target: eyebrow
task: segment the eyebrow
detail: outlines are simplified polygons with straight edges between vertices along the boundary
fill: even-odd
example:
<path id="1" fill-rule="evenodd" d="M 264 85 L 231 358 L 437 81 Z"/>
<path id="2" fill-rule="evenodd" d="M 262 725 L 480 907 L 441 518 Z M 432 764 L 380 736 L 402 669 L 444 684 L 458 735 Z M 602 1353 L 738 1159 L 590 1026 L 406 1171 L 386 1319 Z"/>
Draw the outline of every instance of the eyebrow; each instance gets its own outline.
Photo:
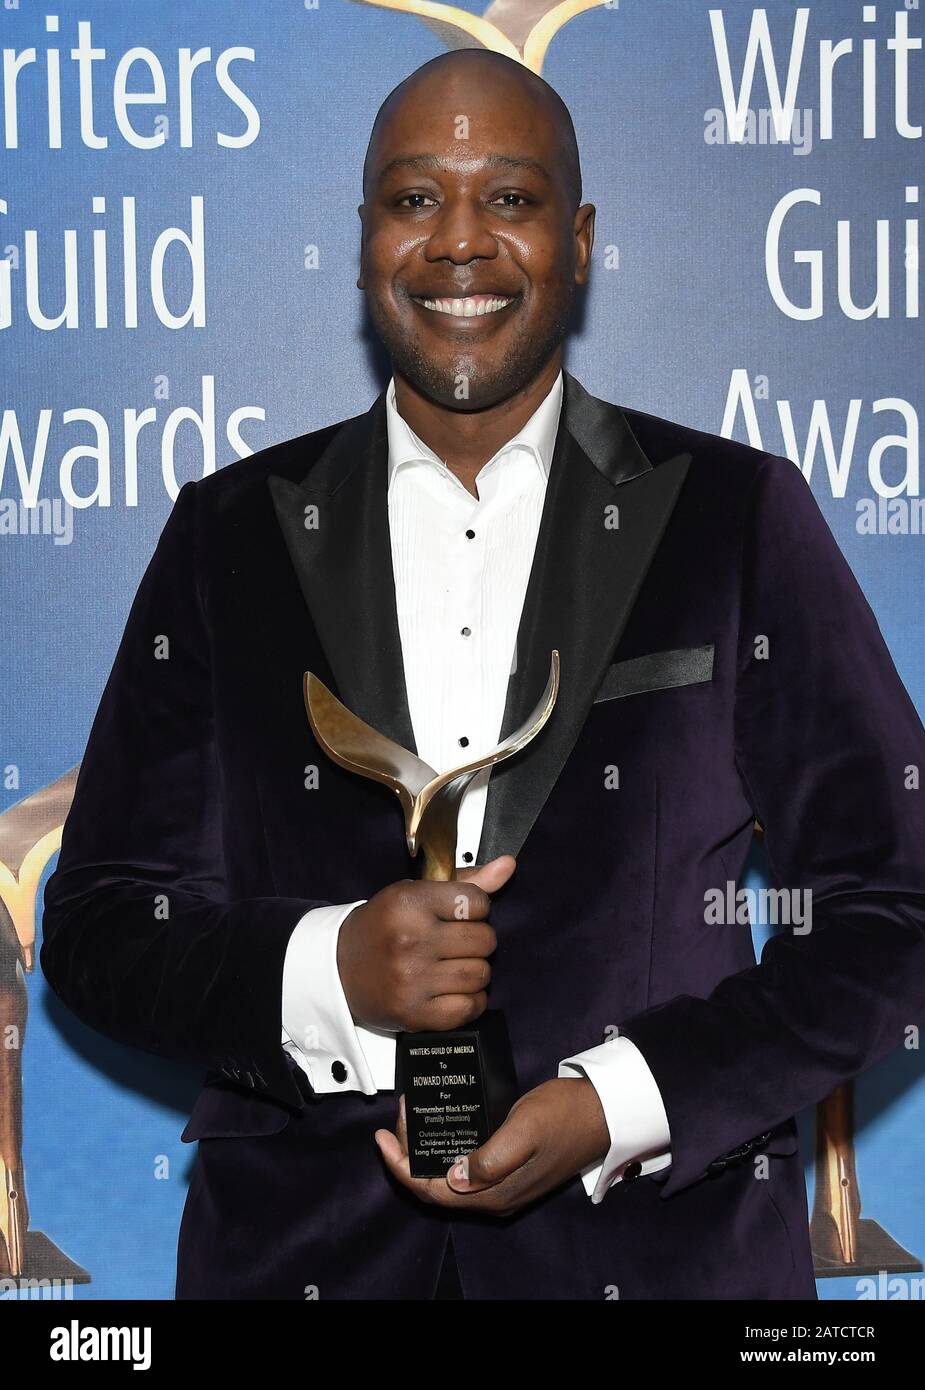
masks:
<path id="1" fill-rule="evenodd" d="M 444 160 L 436 154 L 423 154 L 415 156 L 398 156 L 387 162 L 375 176 L 375 181 L 380 182 L 397 169 L 417 170 L 421 172 L 439 170 L 446 167 Z M 529 156 L 523 155 L 516 156 L 499 154 L 490 154 L 483 162 L 487 168 L 513 171 L 525 168 L 550 182 L 550 175 L 545 166 L 539 161 Z"/>

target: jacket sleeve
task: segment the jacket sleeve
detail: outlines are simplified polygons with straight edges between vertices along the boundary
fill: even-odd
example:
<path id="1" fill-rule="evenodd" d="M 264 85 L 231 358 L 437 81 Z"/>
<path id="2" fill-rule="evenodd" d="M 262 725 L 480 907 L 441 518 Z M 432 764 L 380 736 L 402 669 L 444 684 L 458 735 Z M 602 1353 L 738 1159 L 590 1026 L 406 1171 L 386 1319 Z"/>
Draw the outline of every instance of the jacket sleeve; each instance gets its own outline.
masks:
<path id="1" fill-rule="evenodd" d="M 925 1015 L 925 794 L 918 783 L 925 760 L 925 731 L 895 669 L 875 619 L 800 470 L 787 459 L 768 456 L 755 477 L 744 541 L 735 716 L 735 755 L 742 786 L 763 829 L 771 874 L 776 887 L 810 893 L 810 930 L 783 928 L 765 945 L 760 963 L 723 980 L 707 999 L 681 995 L 626 1020 L 619 1030 L 641 1050 L 662 1093 L 672 1136 L 672 1165 L 660 1192 L 664 1198 L 702 1178 L 710 1164 L 779 1125 L 902 1045 L 908 1028 Z"/>
<path id="2" fill-rule="evenodd" d="M 64 829 L 59 861 L 45 888 L 41 967 L 52 988 L 83 1022 L 114 1039 L 168 1057 L 195 1062 L 253 1082 L 254 1089 L 299 1107 L 303 1103 L 281 1044 L 282 975 L 288 939 L 305 913 L 325 900 L 269 897 L 233 899 L 228 895 L 222 833 L 223 807 L 215 741 L 210 642 L 196 572 L 196 483 L 182 486 L 139 587 L 91 731 Z"/>

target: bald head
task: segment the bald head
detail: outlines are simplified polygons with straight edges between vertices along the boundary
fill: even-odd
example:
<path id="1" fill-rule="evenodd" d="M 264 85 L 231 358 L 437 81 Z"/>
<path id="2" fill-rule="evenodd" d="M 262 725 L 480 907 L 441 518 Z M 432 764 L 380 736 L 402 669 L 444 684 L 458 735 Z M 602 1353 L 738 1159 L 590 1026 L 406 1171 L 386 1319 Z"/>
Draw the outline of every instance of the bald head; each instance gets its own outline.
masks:
<path id="1" fill-rule="evenodd" d="M 363 198 L 368 198 L 372 180 L 380 173 L 382 135 L 389 125 L 400 122 L 409 107 L 428 113 L 428 121 L 441 126 L 470 114 L 477 106 L 479 97 L 490 90 L 495 110 L 495 137 L 500 148 L 504 143 L 503 107 L 517 107 L 521 116 L 526 111 L 547 130 L 546 146 L 552 145 L 556 154 L 556 167 L 548 172 L 562 180 L 572 212 L 581 204 L 582 188 L 579 153 L 571 116 L 563 100 L 543 78 L 506 56 L 479 48 L 469 48 L 442 54 L 421 66 L 395 87 L 384 100 L 375 116 L 363 168 Z"/>
<path id="2" fill-rule="evenodd" d="M 439 56 L 415 71 L 389 95 L 376 116 L 365 163 L 358 287 L 364 290 L 371 321 L 391 360 L 397 385 L 431 408 L 454 414 L 482 412 L 506 402 L 539 403 L 531 394 L 551 386 L 558 368 L 575 288 L 588 280 L 596 209 L 581 202 L 581 179 L 574 130 L 566 106 L 548 84 L 521 64 L 487 50 L 467 49 Z"/>

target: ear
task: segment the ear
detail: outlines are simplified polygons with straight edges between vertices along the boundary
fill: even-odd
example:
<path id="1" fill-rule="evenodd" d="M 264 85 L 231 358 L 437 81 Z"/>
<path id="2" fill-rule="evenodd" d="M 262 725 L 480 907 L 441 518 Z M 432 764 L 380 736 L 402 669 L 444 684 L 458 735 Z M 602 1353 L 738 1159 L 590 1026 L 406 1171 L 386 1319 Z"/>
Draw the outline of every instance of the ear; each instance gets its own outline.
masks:
<path id="1" fill-rule="evenodd" d="M 357 288 L 364 289 L 364 279 L 362 269 L 362 256 L 363 242 L 365 238 L 365 203 L 361 203 L 356 209 L 361 221 L 361 268 L 360 273 L 356 282 Z"/>
<path id="2" fill-rule="evenodd" d="M 594 236 L 596 209 L 592 203 L 582 204 L 575 214 L 574 230 L 577 244 L 577 254 L 575 274 L 575 283 L 580 284 L 586 283 L 589 277 Z"/>

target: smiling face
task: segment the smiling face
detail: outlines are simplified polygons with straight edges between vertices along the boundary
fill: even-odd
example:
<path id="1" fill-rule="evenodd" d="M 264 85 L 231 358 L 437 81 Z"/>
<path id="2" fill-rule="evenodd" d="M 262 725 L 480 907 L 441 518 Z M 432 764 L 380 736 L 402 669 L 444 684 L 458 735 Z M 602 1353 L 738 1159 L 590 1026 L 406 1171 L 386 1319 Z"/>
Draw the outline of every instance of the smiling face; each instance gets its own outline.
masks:
<path id="1" fill-rule="evenodd" d="M 360 287 L 365 290 L 370 316 L 397 373 L 424 397 L 453 410 L 475 410 L 499 403 L 529 385 L 560 351 L 576 284 L 586 281 L 593 234 L 593 206 L 577 207 L 581 183 L 564 109 L 542 81 L 511 61 L 472 49 L 430 62 L 399 87 L 379 115 L 365 165 Z"/>

